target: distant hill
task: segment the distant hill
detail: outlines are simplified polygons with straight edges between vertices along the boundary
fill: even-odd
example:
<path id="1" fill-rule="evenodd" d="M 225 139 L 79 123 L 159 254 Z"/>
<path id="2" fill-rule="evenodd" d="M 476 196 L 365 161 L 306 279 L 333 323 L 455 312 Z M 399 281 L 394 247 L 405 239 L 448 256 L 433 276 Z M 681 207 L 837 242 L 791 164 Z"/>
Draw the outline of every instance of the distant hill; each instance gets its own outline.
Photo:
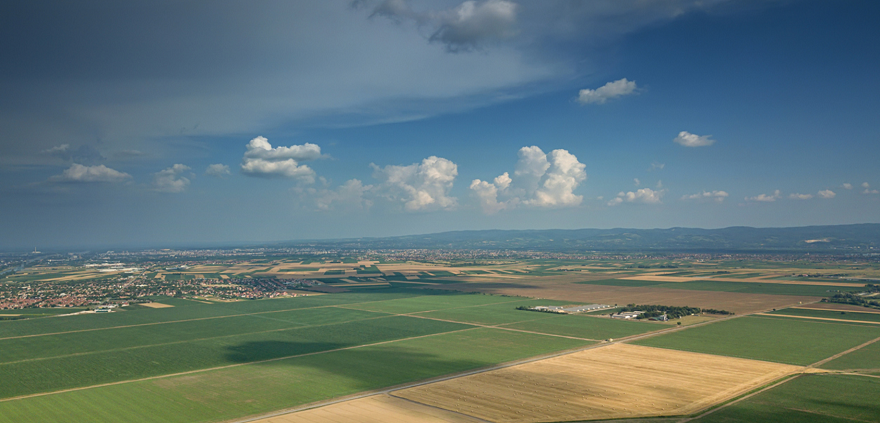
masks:
<path id="1" fill-rule="evenodd" d="M 816 226 L 776 228 L 731 227 L 718 229 L 682 228 L 656 229 L 621 229 L 529 230 L 492 230 L 458 231 L 406 236 L 318 241 L 296 244 L 348 248 L 394 249 L 401 248 L 452 249 L 529 249 L 551 251 L 643 251 L 780 252 L 880 253 L 880 224 L 855 224 L 851 225 Z"/>

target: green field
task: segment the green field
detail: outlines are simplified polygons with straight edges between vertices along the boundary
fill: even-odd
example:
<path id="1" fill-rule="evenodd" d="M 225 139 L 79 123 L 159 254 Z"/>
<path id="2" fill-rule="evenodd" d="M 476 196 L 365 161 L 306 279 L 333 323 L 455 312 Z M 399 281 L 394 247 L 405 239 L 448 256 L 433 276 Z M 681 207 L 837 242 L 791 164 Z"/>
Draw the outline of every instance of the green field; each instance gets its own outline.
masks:
<path id="1" fill-rule="evenodd" d="M 873 369 L 867 373 L 880 373 L 880 342 L 874 342 L 874 343 L 830 361 L 820 367 L 826 369 L 839 370 L 855 369 L 862 370 Z"/>
<path id="2" fill-rule="evenodd" d="M 438 311 L 418 313 L 414 316 L 421 316 L 430 318 L 485 325 L 496 325 L 543 319 L 555 316 L 551 314 L 515 309 L 520 306 L 553 305 L 560 305 L 569 304 L 561 301 L 543 300 L 525 300 L 519 299 L 515 301 L 477 306 L 446 309 Z"/>
<path id="3" fill-rule="evenodd" d="M 736 404 L 724 408 L 695 421 L 699 423 L 753 423 L 757 422 L 780 423 L 807 423 L 872 422 L 880 421 L 880 403 L 876 400 L 880 389 L 880 379 L 861 376 L 833 375 L 804 375 Z"/>
<path id="4" fill-rule="evenodd" d="M 91 397 L 96 389 L 133 396 L 130 402 L 162 412 L 175 407 L 164 403 L 217 389 L 235 390 L 252 399 L 219 404 L 204 398 L 173 414 L 177 421 L 209 421 L 276 409 L 376 387 L 420 379 L 557 350 L 591 344 L 587 341 L 510 331 L 480 329 L 468 323 L 506 323 L 553 316 L 516 310 L 515 306 L 536 303 L 558 303 L 510 297 L 388 288 L 363 292 L 283 299 L 208 304 L 175 298 L 154 299 L 176 307 L 160 309 L 138 308 L 111 313 L 0 323 L 0 380 L 16 383 L 0 383 L 0 399 L 122 382 L 118 385 L 11 401 L 0 401 L 0 416 L 18 416 L 12 421 L 82 421 L 83 413 L 58 419 L 51 413 L 74 410 L 105 416 L 88 406 L 64 403 Z M 282 391 L 301 376 L 307 378 L 308 390 L 288 389 L 288 394 L 265 395 L 263 385 Z M 171 385 L 188 387 L 170 397 L 129 390 L 139 386 L 150 392 L 167 388 Z M 37 403 L 44 408 L 31 419 L 15 420 Z M 423 319 L 399 313 L 444 314 Z M 191 392 L 193 377 L 206 384 Z M 481 335 L 478 343 L 469 334 L 472 330 Z M 222 386 L 215 386 L 218 380 L 207 375 L 220 375 Z M 168 376 L 192 371 L 194 376 Z M 455 346 L 466 339 L 468 347 Z M 48 398 L 58 399 L 47 406 Z M 151 382 L 126 382 L 146 379 Z M 94 404 L 108 404 L 97 399 Z"/>
<path id="5" fill-rule="evenodd" d="M 817 310 L 809 309 L 788 308 L 769 313 L 774 314 L 800 316 L 833 319 L 851 320 L 880 323 L 880 313 L 863 313 L 851 311 Z"/>
<path id="6" fill-rule="evenodd" d="M 464 331 L 292 358 L 261 364 L 254 364 L 186 375 L 120 384 L 9 401 L 0 402 L 0 422 L 81 422 L 85 421 L 168 422 L 203 422 L 223 420 L 295 406 L 301 404 L 470 369 L 588 344 L 581 341 L 493 329 L 477 328 Z"/>
<path id="7" fill-rule="evenodd" d="M 344 275 L 346 271 L 338 269 L 333 269 L 335 270 L 328 270 L 324 272 L 324 275 Z"/>
<path id="8" fill-rule="evenodd" d="M 665 329 L 669 326 L 646 322 L 622 321 L 624 320 L 575 315 L 555 315 L 547 313 L 541 314 L 548 314 L 548 318 L 526 322 L 502 325 L 507 328 L 545 333 L 557 335 L 599 340 L 618 338 Z"/>
<path id="9" fill-rule="evenodd" d="M 484 295 L 430 295 L 360 304 L 354 304 L 346 307 L 362 310 L 383 312 L 396 314 L 422 312 L 448 309 L 459 307 L 474 306 L 492 304 L 511 303 L 522 300 L 522 298 Z M 424 291 L 427 295 L 432 292 Z"/>
<path id="10" fill-rule="evenodd" d="M 880 327 L 845 324 L 790 318 L 747 316 L 713 323 L 637 341 L 634 343 L 641 345 L 777 362 L 798 365 L 807 365 L 819 361 L 880 336 Z"/>

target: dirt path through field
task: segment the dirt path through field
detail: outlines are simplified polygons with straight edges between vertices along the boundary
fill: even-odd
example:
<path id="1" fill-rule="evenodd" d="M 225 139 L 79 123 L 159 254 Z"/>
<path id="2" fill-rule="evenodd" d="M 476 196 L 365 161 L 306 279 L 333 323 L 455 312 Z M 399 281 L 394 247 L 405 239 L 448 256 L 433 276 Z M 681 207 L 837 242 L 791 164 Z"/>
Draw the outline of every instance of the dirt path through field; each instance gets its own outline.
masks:
<path id="1" fill-rule="evenodd" d="M 836 322 L 859 323 L 880 325 L 880 322 L 856 320 L 843 319 L 827 318 L 808 316 L 788 315 L 782 314 L 760 313 L 756 313 L 755 315 L 775 317 L 782 317 L 804 319 L 812 320 L 831 321 Z"/>
<path id="2" fill-rule="evenodd" d="M 847 350 L 834 355 L 825 359 L 819 361 L 808 366 L 810 368 L 816 368 L 826 363 L 850 353 L 856 351 L 874 343 L 880 341 L 880 337 L 874 339 Z"/>

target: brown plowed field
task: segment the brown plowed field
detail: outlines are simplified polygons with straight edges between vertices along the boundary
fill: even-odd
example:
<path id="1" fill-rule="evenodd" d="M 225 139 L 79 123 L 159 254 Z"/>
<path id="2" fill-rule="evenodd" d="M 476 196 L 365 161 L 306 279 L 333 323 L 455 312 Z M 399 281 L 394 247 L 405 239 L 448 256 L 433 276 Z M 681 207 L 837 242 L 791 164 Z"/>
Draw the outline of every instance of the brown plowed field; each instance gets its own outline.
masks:
<path id="1" fill-rule="evenodd" d="M 392 395 L 428 405 L 465 414 L 488 421 L 519 423 L 604 419 L 690 414 L 758 387 L 789 374 L 800 371 L 801 367 L 751 360 L 623 344 L 616 344 L 507 368 L 396 391 Z"/>
<path id="2" fill-rule="evenodd" d="M 468 292 L 482 292 L 503 295 L 521 296 L 575 302 L 610 304 L 657 304 L 675 306 L 687 306 L 731 311 L 737 314 L 743 314 L 816 302 L 818 297 L 758 294 L 643 287 L 633 287 L 581 284 L 573 283 L 587 279 L 576 275 L 567 275 L 522 279 L 506 278 L 496 281 L 474 280 L 469 277 L 458 277 L 457 280 L 466 280 L 470 283 L 442 285 L 442 289 L 450 289 Z"/>
<path id="3" fill-rule="evenodd" d="M 477 423 L 479 420 L 445 410 L 411 402 L 404 399 L 390 397 L 386 395 L 377 395 L 369 397 L 353 400 L 318 408 L 254 421 L 253 423 L 385 423 Z"/>

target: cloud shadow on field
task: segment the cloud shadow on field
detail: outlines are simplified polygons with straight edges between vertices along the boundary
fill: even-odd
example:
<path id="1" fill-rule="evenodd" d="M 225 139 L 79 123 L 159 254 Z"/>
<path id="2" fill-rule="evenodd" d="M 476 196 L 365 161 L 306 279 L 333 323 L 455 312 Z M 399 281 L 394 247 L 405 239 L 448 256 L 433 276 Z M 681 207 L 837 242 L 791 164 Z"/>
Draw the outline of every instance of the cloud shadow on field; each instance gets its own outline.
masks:
<path id="1" fill-rule="evenodd" d="M 455 353 L 450 354 L 426 352 L 416 348 L 391 344 L 360 347 L 344 347 L 330 348 L 333 344 L 323 344 L 272 341 L 268 342 L 250 342 L 229 348 L 227 357 L 231 361 L 244 363 L 275 358 L 281 359 L 254 363 L 253 365 L 271 367 L 281 372 L 289 372 L 292 379 L 303 373 L 296 370 L 306 368 L 318 370 L 320 374 L 330 374 L 342 377 L 358 389 L 371 389 L 399 384 L 482 367 L 492 363 L 471 358 L 462 358 L 468 355 Z M 281 358 L 295 354 L 309 354 L 288 359 Z M 320 347 L 322 351 L 315 351 L 316 347 Z M 305 352 L 311 350 L 312 354 Z"/>

